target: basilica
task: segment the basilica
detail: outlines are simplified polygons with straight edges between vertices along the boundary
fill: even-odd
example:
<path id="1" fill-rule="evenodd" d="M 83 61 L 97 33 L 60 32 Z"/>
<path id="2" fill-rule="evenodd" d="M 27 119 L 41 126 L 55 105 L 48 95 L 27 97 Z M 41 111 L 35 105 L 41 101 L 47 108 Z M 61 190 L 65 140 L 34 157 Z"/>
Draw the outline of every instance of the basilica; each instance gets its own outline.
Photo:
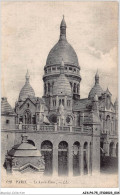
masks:
<path id="1" fill-rule="evenodd" d="M 12 108 L 8 102 L 6 97 L 2 97 L 1 104 L 1 138 L 2 164 L 6 170 L 10 172 L 17 171 L 24 173 L 29 171 L 41 173 L 45 175 L 55 175 L 60 176 L 64 175 L 68 176 L 91 175 L 100 172 L 100 166 L 101 160 L 104 156 L 118 158 L 118 101 L 112 102 L 111 97 L 112 95 L 108 88 L 104 91 L 100 85 L 100 81 L 99 72 L 97 71 L 94 77 L 95 82 L 88 94 L 88 97 L 81 99 L 80 94 L 80 83 L 81 85 L 80 67 L 77 55 L 75 51 L 68 41 L 66 35 L 66 23 L 64 17 L 63 18 L 60 25 L 60 36 L 58 41 L 49 53 L 44 68 L 43 82 L 44 86 L 44 93 L 42 97 L 36 97 L 35 92 L 30 83 L 30 78 L 29 71 L 26 69 L 25 83 L 20 92 L 14 108 Z"/>

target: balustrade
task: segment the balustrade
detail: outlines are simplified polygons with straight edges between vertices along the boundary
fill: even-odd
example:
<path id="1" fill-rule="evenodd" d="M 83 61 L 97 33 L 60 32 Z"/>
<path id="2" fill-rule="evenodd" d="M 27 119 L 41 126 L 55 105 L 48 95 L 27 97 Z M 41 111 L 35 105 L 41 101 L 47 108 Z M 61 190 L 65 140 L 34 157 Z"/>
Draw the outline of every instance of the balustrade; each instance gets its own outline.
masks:
<path id="1" fill-rule="evenodd" d="M 63 126 L 58 126 L 57 130 L 60 131 L 66 132 L 65 131 L 69 132 L 70 131 L 70 127 L 64 127 L 66 126 L 61 127 Z"/>
<path id="2" fill-rule="evenodd" d="M 37 131 L 48 132 L 46 131 L 51 132 L 76 132 L 81 133 L 83 132 L 88 133 L 92 131 L 92 128 L 89 126 L 71 127 L 73 126 L 69 127 L 71 126 L 60 126 L 50 125 L 30 124 L 16 124 L 9 127 L 10 128 L 2 127 L 2 130 L 21 130 L 29 132 L 30 131 Z"/>

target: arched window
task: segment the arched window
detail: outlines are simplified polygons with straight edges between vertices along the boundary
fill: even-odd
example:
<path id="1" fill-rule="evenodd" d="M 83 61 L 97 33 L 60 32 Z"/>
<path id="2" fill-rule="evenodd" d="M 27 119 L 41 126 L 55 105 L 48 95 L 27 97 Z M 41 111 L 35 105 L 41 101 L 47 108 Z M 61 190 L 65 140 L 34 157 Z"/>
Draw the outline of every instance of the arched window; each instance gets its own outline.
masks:
<path id="1" fill-rule="evenodd" d="M 116 157 L 118 157 L 118 142 L 116 145 Z"/>
<path id="2" fill-rule="evenodd" d="M 53 144 L 48 140 L 46 140 L 42 142 L 41 147 L 41 152 L 44 157 L 45 165 L 45 169 L 44 174 L 47 175 L 51 175 L 53 171 Z"/>
<path id="3" fill-rule="evenodd" d="M 74 83 L 73 92 L 76 93 L 76 83 Z"/>
<path id="4" fill-rule="evenodd" d="M 73 145 L 73 175 L 76 176 L 80 175 L 80 157 L 79 159 L 80 155 L 80 143 L 76 141 Z"/>
<path id="5" fill-rule="evenodd" d="M 58 148 L 58 175 L 68 175 L 68 143 L 64 141 L 63 141 L 59 143 Z"/>
<path id="6" fill-rule="evenodd" d="M 62 99 L 62 104 L 64 107 L 64 99 Z"/>
<path id="7" fill-rule="evenodd" d="M 45 83 L 44 89 L 45 95 L 47 91 L 46 89 L 46 85 Z"/>
<path id="8" fill-rule="evenodd" d="M 114 142 L 111 142 L 109 146 L 109 156 L 112 157 L 114 156 Z"/>
<path id="9" fill-rule="evenodd" d="M 48 83 L 48 92 L 50 92 L 50 83 Z"/>
<path id="10" fill-rule="evenodd" d="M 61 103 L 61 99 L 59 99 L 59 106 Z"/>
<path id="11" fill-rule="evenodd" d="M 31 124 L 31 118 L 32 120 L 31 115 L 31 114 L 30 110 L 26 110 L 24 113 L 24 116 L 25 124 Z"/>
<path id="12" fill-rule="evenodd" d="M 77 86 L 77 94 L 79 94 L 79 83 Z"/>
<path id="13" fill-rule="evenodd" d="M 35 143 L 31 140 L 27 140 L 29 144 L 33 145 L 34 147 L 35 145 Z"/>
<path id="14" fill-rule="evenodd" d="M 84 170 L 84 174 L 88 174 L 88 165 L 89 167 L 88 162 L 88 143 L 86 142 L 84 143 L 83 156 L 83 162 Z"/>
<path id="15" fill-rule="evenodd" d="M 110 116 L 108 114 L 106 117 L 106 125 L 108 130 L 110 131 L 111 129 L 111 127 L 110 122 L 111 124 L 110 120 Z"/>

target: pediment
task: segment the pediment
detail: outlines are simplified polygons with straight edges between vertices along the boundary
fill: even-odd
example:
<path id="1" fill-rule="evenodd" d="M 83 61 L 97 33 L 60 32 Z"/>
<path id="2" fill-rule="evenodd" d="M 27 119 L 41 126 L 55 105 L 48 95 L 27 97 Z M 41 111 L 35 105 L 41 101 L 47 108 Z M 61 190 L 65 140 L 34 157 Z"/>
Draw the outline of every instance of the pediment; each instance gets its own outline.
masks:
<path id="1" fill-rule="evenodd" d="M 38 172 L 39 170 L 39 168 L 35 166 L 30 163 L 28 163 L 26 164 L 21 167 L 20 166 L 20 171 L 21 173 L 34 172 Z"/>
<path id="2" fill-rule="evenodd" d="M 28 108 L 27 104 L 28 106 L 28 104 L 34 106 L 32 107 L 36 107 L 36 105 L 30 100 L 32 99 L 27 98 L 24 102 L 20 107 L 21 110 L 23 107 L 24 107 Z"/>

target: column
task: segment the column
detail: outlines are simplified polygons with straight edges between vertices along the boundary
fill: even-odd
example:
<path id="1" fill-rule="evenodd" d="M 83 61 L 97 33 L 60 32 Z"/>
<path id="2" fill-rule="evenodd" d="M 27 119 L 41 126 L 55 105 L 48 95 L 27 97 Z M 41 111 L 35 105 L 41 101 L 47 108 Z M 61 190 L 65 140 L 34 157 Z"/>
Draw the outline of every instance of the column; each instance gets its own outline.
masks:
<path id="1" fill-rule="evenodd" d="M 77 94 L 77 85 L 76 83 L 75 93 Z"/>
<path id="2" fill-rule="evenodd" d="M 112 149 L 112 157 L 116 157 L 116 148 L 115 145 Z"/>
<path id="3" fill-rule="evenodd" d="M 67 96 L 65 96 L 64 102 L 65 100 L 64 106 L 66 110 L 67 107 Z"/>
<path id="4" fill-rule="evenodd" d="M 44 96 L 46 93 L 46 84 L 44 82 Z"/>
<path id="5" fill-rule="evenodd" d="M 56 110 L 59 106 L 59 100 L 57 95 L 56 98 Z"/>
<path id="6" fill-rule="evenodd" d="M 48 83 L 46 83 L 46 94 L 48 94 Z"/>
<path id="7" fill-rule="evenodd" d="M 53 176 L 58 176 L 58 147 L 59 146 L 55 145 L 53 147 Z"/>
<path id="8" fill-rule="evenodd" d="M 103 148 L 106 153 L 105 152 L 105 156 L 109 156 L 109 141 L 108 143 L 107 141 L 103 143 Z"/>
<path id="9" fill-rule="evenodd" d="M 80 174 L 83 175 L 84 175 L 83 164 L 83 146 L 81 146 L 80 149 Z"/>
<path id="10" fill-rule="evenodd" d="M 78 93 L 80 96 L 80 85 L 78 85 Z"/>
<path id="11" fill-rule="evenodd" d="M 72 94 L 73 92 L 73 82 L 71 86 Z"/>
<path id="12" fill-rule="evenodd" d="M 52 82 L 50 82 L 50 94 L 52 94 Z"/>
<path id="13" fill-rule="evenodd" d="M 88 160 L 87 158 L 88 168 L 88 175 L 90 172 L 89 168 L 90 166 L 90 147 L 88 143 L 87 154 L 87 156 Z"/>
<path id="14" fill-rule="evenodd" d="M 68 174 L 69 176 L 73 176 L 73 148 L 71 144 L 69 143 L 68 157 Z"/>
<path id="15" fill-rule="evenodd" d="M 52 110 L 53 106 L 53 101 L 52 103 L 53 100 L 51 96 L 50 97 L 50 107 Z"/>

